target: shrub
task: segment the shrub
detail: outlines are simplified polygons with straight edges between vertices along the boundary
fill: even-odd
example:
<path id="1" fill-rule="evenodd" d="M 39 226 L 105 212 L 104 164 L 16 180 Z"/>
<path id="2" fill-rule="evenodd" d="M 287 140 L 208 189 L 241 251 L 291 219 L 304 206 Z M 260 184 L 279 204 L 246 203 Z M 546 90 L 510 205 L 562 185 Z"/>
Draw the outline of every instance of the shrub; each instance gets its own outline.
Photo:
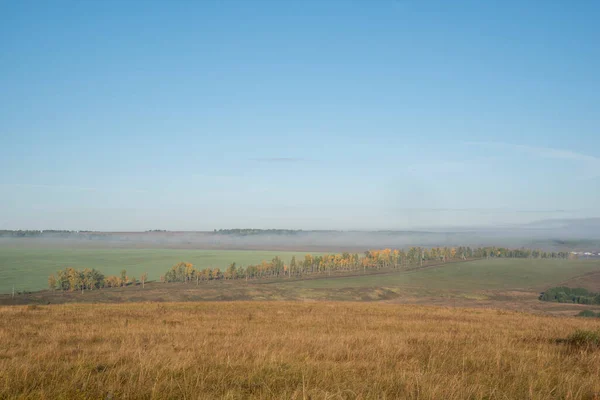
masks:
<path id="1" fill-rule="evenodd" d="M 564 342 L 569 345 L 582 348 L 595 348 L 600 347 L 600 331 L 578 330 L 566 338 Z"/>
<path id="2" fill-rule="evenodd" d="M 585 317 L 589 318 L 598 317 L 600 318 L 600 313 L 595 313 L 594 311 L 588 310 L 584 310 L 577 314 L 578 317 Z"/>

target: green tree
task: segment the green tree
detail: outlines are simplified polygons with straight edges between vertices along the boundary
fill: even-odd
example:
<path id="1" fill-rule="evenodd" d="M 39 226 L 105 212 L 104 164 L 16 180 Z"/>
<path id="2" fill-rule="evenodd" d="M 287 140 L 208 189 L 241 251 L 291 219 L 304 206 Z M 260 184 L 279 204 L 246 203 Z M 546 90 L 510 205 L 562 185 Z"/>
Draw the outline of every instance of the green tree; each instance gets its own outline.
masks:
<path id="1" fill-rule="evenodd" d="M 297 264 L 295 255 L 294 255 L 291 260 L 289 268 L 289 275 L 291 278 L 291 274 L 294 273 L 295 275 L 297 268 Z"/>
<path id="2" fill-rule="evenodd" d="M 82 272 L 82 281 L 83 287 L 88 289 L 91 290 L 96 287 L 98 287 L 98 279 L 97 275 L 94 270 L 87 268 Z"/>
<path id="3" fill-rule="evenodd" d="M 247 281 L 247 275 L 246 271 L 242 266 L 238 266 L 237 271 L 237 277 L 240 279 L 246 278 Z"/>
<path id="4" fill-rule="evenodd" d="M 57 287 L 62 291 L 69 290 L 69 285 L 68 278 L 66 272 L 66 268 L 65 270 L 61 270 L 57 271 Z"/>

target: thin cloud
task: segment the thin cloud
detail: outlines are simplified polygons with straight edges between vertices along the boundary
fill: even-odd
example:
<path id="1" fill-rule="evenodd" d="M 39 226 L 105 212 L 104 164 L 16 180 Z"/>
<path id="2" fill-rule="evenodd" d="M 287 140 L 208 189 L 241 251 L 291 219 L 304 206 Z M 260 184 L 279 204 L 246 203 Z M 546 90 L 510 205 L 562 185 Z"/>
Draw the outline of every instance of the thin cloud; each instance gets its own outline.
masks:
<path id="1" fill-rule="evenodd" d="M 67 191 L 90 192 L 125 192 L 144 193 L 147 191 L 133 188 L 132 189 L 124 188 L 105 188 L 87 187 L 64 185 L 33 184 L 23 183 L 13 183 L 9 184 L 0 184 L 1 187 L 25 188 L 44 189 Z"/>
<path id="2" fill-rule="evenodd" d="M 534 156 L 542 158 L 572 161 L 580 163 L 586 172 L 578 178 L 589 179 L 600 177 L 600 158 L 576 152 L 575 151 L 533 146 L 515 144 L 511 144 L 499 142 L 466 142 L 467 145 L 495 148 L 495 149 L 502 148 L 516 151 L 525 152 Z"/>
<path id="3" fill-rule="evenodd" d="M 481 165 L 485 165 L 491 163 L 489 162 L 498 158 L 496 157 L 476 157 L 474 158 L 466 159 L 455 161 L 447 160 L 449 161 L 440 161 L 416 163 L 411 164 L 404 167 L 405 171 L 413 173 L 417 172 L 427 174 L 459 174 L 477 167 Z"/>
<path id="4" fill-rule="evenodd" d="M 257 162 L 272 163 L 289 163 L 302 162 L 307 161 L 306 159 L 297 157 L 266 157 L 264 158 L 255 158 L 250 160 Z"/>
<path id="5" fill-rule="evenodd" d="M 446 173 L 454 173 L 461 172 L 470 167 L 470 161 L 446 161 L 444 162 L 438 162 L 416 163 L 411 164 L 406 166 L 404 169 L 409 172 L 421 172 L 430 174 L 431 173 L 445 172 Z"/>
<path id="6" fill-rule="evenodd" d="M 44 189 L 51 189 L 71 191 L 88 191 L 93 192 L 98 191 L 98 188 L 90 187 L 85 187 L 62 185 L 35 184 L 19 183 L 15 183 L 13 184 L 0 184 L 0 186 L 11 187 L 29 188 Z"/>
<path id="7" fill-rule="evenodd" d="M 576 210 L 554 209 L 548 209 L 544 210 L 536 209 L 526 209 L 504 208 L 482 208 L 478 207 L 468 208 L 421 208 L 417 207 L 415 208 L 399 208 L 398 211 L 423 212 L 455 212 L 478 213 L 565 213 L 574 211 Z"/>

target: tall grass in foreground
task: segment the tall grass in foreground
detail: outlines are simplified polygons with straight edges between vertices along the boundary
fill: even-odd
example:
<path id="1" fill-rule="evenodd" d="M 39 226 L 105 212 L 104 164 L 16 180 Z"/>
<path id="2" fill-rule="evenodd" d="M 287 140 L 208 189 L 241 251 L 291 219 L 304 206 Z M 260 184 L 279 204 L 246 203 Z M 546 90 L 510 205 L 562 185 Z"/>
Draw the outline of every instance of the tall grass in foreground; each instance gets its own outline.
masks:
<path id="1" fill-rule="evenodd" d="M 174 399 L 219 398 L 365 399 L 369 398 L 450 399 L 600 399 L 600 347 L 579 346 L 564 339 L 581 329 L 593 332 L 600 329 L 600 321 L 569 318 L 555 318 L 493 310 L 473 310 L 357 303 L 333 303 L 237 302 L 233 303 L 148 303 L 105 305 L 78 304 L 0 308 L 0 398 L 170 398 Z"/>

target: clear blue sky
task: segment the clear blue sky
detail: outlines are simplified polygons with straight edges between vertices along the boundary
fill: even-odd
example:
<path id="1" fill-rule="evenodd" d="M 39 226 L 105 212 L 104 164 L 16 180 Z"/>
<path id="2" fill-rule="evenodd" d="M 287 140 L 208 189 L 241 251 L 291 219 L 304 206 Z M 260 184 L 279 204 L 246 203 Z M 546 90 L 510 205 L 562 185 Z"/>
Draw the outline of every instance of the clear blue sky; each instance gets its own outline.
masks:
<path id="1" fill-rule="evenodd" d="M 239 227 L 322 229 L 400 229 L 437 226 L 508 224 L 551 218 L 600 217 L 600 2 L 596 1 L 322 1 L 5 1 L 0 4 L 0 229 L 196 230 Z"/>

